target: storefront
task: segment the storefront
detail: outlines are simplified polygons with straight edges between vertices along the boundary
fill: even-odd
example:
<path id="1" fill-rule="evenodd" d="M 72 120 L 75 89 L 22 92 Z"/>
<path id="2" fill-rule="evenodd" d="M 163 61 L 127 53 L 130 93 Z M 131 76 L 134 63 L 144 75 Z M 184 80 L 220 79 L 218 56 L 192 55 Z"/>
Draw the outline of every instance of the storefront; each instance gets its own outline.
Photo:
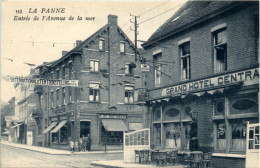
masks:
<path id="1" fill-rule="evenodd" d="M 152 146 L 159 147 L 177 149 L 181 151 L 188 150 L 196 150 L 211 151 L 215 153 L 238 154 L 244 155 L 246 147 L 246 126 L 247 122 L 251 123 L 257 123 L 259 119 L 258 103 L 259 101 L 259 86 L 258 81 L 259 77 L 258 68 L 240 71 L 191 82 L 183 83 L 179 85 L 154 90 L 149 94 L 155 97 L 150 100 L 150 107 L 152 123 Z"/>

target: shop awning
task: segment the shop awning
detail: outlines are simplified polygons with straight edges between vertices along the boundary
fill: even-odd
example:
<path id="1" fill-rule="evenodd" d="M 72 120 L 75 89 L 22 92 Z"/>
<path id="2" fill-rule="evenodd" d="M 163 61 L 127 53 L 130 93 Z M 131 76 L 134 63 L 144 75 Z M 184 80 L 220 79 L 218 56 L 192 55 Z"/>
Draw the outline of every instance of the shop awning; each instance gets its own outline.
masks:
<path id="1" fill-rule="evenodd" d="M 57 125 L 58 122 L 52 122 L 51 125 L 44 130 L 43 133 L 47 133 L 53 128 Z"/>
<path id="2" fill-rule="evenodd" d="M 15 124 L 17 125 L 10 127 L 13 128 L 18 127 L 24 123 L 20 123 L 22 124 Z"/>
<path id="3" fill-rule="evenodd" d="M 67 120 L 62 120 L 51 132 L 51 133 L 55 133 L 61 129 L 59 128 L 62 128 L 67 122 Z"/>
<path id="4" fill-rule="evenodd" d="M 3 135 L 9 135 L 9 131 L 6 131 L 1 134 Z"/>
<path id="5" fill-rule="evenodd" d="M 128 131 L 128 127 L 126 125 L 123 120 L 117 119 L 102 119 L 103 126 L 105 127 L 106 131 L 112 131 L 117 132 Z"/>

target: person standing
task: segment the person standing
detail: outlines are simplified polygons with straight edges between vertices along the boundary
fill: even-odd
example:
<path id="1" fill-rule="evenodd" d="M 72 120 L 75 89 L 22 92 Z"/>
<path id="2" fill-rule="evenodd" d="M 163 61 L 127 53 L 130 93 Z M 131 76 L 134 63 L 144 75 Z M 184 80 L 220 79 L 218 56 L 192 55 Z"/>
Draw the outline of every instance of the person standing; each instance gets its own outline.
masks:
<path id="1" fill-rule="evenodd" d="M 79 143 L 77 139 L 76 138 L 75 143 L 74 147 L 75 145 L 74 150 L 76 152 L 78 152 L 79 147 Z"/>
<path id="2" fill-rule="evenodd" d="M 90 151 L 91 151 L 91 139 L 89 133 L 88 135 L 87 138 L 88 136 L 87 141 L 87 150 Z"/>
<path id="3" fill-rule="evenodd" d="M 82 138 L 79 138 L 79 151 L 81 152 L 83 149 L 83 142 Z"/>
<path id="4" fill-rule="evenodd" d="M 74 143 L 73 139 L 71 139 L 70 144 L 70 149 L 73 154 L 74 151 Z"/>
<path id="5" fill-rule="evenodd" d="M 83 134 L 83 139 L 82 137 L 83 143 L 83 151 L 86 151 L 87 145 L 87 140 L 85 136 Z"/>

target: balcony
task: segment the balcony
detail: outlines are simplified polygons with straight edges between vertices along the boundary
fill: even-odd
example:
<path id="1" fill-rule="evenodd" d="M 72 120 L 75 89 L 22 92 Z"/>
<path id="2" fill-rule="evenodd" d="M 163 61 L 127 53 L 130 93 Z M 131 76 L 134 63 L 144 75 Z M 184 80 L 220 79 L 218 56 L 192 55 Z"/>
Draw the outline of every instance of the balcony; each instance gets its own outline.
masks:
<path id="1" fill-rule="evenodd" d="M 37 118 L 41 118 L 43 116 L 43 112 L 42 108 L 39 107 L 32 110 L 32 118 L 36 119 Z"/>

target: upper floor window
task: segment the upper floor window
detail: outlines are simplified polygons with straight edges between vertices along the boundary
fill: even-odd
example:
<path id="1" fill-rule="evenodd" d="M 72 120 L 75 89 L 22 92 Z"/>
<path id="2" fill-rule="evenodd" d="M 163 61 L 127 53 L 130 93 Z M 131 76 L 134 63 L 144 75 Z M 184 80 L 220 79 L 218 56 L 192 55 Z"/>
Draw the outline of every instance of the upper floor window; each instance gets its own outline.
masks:
<path id="1" fill-rule="evenodd" d="M 90 71 L 98 72 L 99 70 L 99 61 L 97 60 L 90 60 Z"/>
<path id="2" fill-rule="evenodd" d="M 181 68 L 181 78 L 182 80 L 186 80 L 191 78 L 191 71 L 190 50 L 190 42 L 186 42 L 180 45 L 180 52 Z"/>
<path id="3" fill-rule="evenodd" d="M 69 63 L 68 65 L 69 69 L 68 67 L 68 71 L 69 81 L 72 77 L 72 63 Z"/>
<path id="4" fill-rule="evenodd" d="M 214 43 L 214 69 L 215 73 L 222 72 L 227 70 L 227 42 L 226 29 L 222 29 L 213 33 Z"/>
<path id="5" fill-rule="evenodd" d="M 48 97 L 48 93 L 45 93 L 45 109 L 47 109 Z"/>
<path id="6" fill-rule="evenodd" d="M 69 87 L 69 102 L 72 102 L 72 89 L 73 88 Z"/>
<path id="7" fill-rule="evenodd" d="M 64 106 L 65 104 L 65 87 L 63 87 L 62 90 L 62 99 Z"/>
<path id="8" fill-rule="evenodd" d="M 160 54 L 157 54 L 153 56 L 154 60 L 155 74 L 155 86 L 159 86 L 161 83 L 161 78 L 162 74 L 161 72 L 162 66 L 160 62 L 162 58 L 162 53 L 158 53 Z"/>
<path id="9" fill-rule="evenodd" d="M 99 100 L 99 84 L 97 83 L 92 83 L 94 84 L 90 84 L 89 87 L 90 88 L 89 91 L 89 101 L 96 102 L 100 101 Z"/>
<path id="10" fill-rule="evenodd" d="M 51 107 L 55 106 L 54 105 L 54 94 L 52 90 L 51 95 Z"/>
<path id="11" fill-rule="evenodd" d="M 125 53 L 125 43 L 126 42 L 122 41 L 120 43 L 120 51 L 121 53 Z"/>
<path id="12" fill-rule="evenodd" d="M 59 105 L 59 89 L 57 89 L 56 92 L 56 105 Z"/>
<path id="13" fill-rule="evenodd" d="M 102 50 L 103 52 L 104 48 L 104 39 L 99 39 L 99 50 Z"/>
<path id="14" fill-rule="evenodd" d="M 56 71 L 56 79 L 59 79 L 59 73 L 60 73 L 58 68 Z"/>
<path id="15" fill-rule="evenodd" d="M 125 103 L 133 103 L 134 101 L 134 86 L 127 86 L 129 85 L 125 86 Z"/>
<path id="16" fill-rule="evenodd" d="M 54 71 L 52 71 L 51 74 L 51 79 L 55 79 Z"/>
<path id="17" fill-rule="evenodd" d="M 125 74 L 133 74 L 134 70 L 134 64 L 129 62 L 128 62 L 126 63 L 125 64 Z"/>
<path id="18" fill-rule="evenodd" d="M 61 73 L 63 74 L 61 74 L 64 79 L 65 75 L 65 65 L 63 65 L 61 70 L 62 72 Z"/>

